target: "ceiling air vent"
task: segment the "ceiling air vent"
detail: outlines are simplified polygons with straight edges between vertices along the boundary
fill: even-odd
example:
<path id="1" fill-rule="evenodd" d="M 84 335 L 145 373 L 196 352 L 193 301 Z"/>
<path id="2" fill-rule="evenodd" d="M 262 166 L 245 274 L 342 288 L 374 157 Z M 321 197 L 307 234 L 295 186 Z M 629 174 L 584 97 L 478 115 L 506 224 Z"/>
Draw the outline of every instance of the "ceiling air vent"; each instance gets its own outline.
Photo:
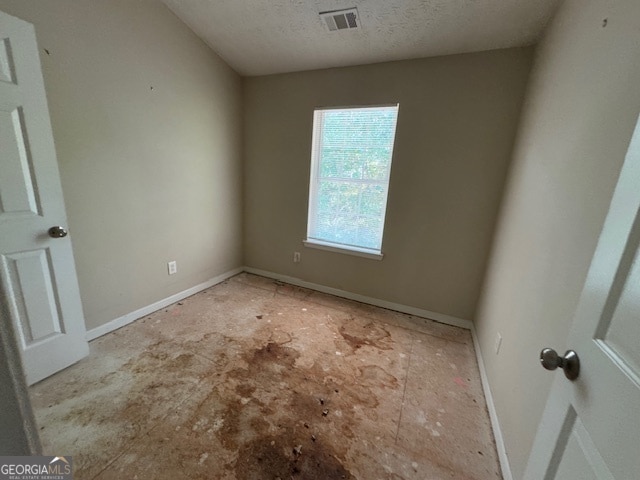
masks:
<path id="1" fill-rule="evenodd" d="M 329 31 L 333 31 L 359 28 L 359 20 L 358 13 L 356 8 L 349 8 L 351 9 L 338 10 L 323 12 L 319 14 L 324 20 Z"/>

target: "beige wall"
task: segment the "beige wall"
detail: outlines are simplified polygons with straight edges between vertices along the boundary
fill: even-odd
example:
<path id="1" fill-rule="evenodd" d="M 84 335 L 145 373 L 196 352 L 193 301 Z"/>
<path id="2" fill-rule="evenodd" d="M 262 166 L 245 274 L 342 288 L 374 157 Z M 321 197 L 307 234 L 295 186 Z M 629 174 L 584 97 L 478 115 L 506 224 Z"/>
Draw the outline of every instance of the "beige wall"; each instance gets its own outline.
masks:
<path id="1" fill-rule="evenodd" d="M 476 322 L 480 342 L 514 477 L 521 479 L 554 374 L 539 367 L 538 355 L 541 348 L 548 346 L 564 352 L 570 324 L 629 141 L 640 110 L 640 2 L 633 0 L 610 1 L 606 0 L 566 0 L 538 48 L 500 218 L 492 257 Z M 493 351 L 496 332 L 502 333 L 503 341 L 499 357 Z"/>
<path id="2" fill-rule="evenodd" d="M 249 266 L 372 297 L 467 319 L 473 317 L 510 156 L 532 54 L 530 49 L 505 50 L 245 79 L 245 164 L 245 234 L 244 241 L 245 263 Z M 384 260 L 379 261 L 307 248 L 302 245 L 306 232 L 313 107 L 379 104 L 400 102 L 400 106 L 383 245 Z M 292 262 L 294 250 L 303 254 L 299 265 Z"/>
<path id="3" fill-rule="evenodd" d="M 240 78 L 159 1 L 99 0 L 0 0 L 0 10 L 35 24 L 56 146 L 86 321 L 89 329 L 242 265 L 241 124 L 242 83 Z M 170 260 L 178 261 L 178 274 L 168 277 L 166 264 Z"/>

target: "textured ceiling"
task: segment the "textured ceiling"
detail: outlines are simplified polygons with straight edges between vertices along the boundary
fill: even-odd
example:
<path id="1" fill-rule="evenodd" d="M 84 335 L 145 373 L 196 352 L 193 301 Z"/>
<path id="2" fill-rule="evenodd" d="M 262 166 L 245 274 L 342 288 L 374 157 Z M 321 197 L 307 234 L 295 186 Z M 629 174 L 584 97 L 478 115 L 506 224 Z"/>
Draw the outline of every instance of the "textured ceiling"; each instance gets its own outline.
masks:
<path id="1" fill-rule="evenodd" d="M 240 74 L 250 76 L 389 61 L 530 45 L 537 41 L 544 27 L 554 12 L 560 0 L 163 0 L 165 4 L 231 66 Z M 358 8 L 361 24 L 359 29 L 329 32 L 318 14 L 324 11 L 354 7 Z"/>

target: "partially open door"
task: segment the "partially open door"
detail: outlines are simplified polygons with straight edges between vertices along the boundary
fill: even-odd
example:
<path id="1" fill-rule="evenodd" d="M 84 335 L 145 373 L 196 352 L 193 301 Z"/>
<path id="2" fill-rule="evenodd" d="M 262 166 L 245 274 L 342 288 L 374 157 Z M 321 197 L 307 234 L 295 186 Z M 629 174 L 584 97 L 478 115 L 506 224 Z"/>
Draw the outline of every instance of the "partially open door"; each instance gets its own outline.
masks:
<path id="1" fill-rule="evenodd" d="M 0 12 L 0 292 L 4 297 L 22 354 L 22 359 L 28 383 L 32 384 L 70 365 L 88 354 L 88 344 L 85 338 L 85 327 L 71 244 L 66 228 L 66 216 L 54 144 L 34 28 L 31 24 Z"/>
<path id="2" fill-rule="evenodd" d="M 575 351 L 579 360 L 579 373 L 574 359 L 564 360 L 559 366 L 564 368 L 564 376 L 558 369 L 525 474 L 526 480 L 623 480 L 640 477 L 640 450 L 638 446 L 640 431 L 640 119 L 633 136 L 575 315 L 567 347 Z M 554 357 L 545 366 L 556 366 Z M 579 375 L 571 381 L 572 372 Z"/>

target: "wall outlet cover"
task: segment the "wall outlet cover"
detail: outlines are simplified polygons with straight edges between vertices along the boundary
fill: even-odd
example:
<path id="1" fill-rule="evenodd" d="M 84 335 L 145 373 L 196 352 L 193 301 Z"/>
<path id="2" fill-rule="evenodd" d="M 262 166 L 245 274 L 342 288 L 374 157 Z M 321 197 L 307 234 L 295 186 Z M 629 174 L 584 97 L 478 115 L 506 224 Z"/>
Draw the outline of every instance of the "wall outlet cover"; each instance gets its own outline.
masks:
<path id="1" fill-rule="evenodd" d="M 171 261 L 167 263 L 168 267 L 168 274 L 171 275 L 176 274 L 177 272 L 177 262 L 175 261 Z"/>

